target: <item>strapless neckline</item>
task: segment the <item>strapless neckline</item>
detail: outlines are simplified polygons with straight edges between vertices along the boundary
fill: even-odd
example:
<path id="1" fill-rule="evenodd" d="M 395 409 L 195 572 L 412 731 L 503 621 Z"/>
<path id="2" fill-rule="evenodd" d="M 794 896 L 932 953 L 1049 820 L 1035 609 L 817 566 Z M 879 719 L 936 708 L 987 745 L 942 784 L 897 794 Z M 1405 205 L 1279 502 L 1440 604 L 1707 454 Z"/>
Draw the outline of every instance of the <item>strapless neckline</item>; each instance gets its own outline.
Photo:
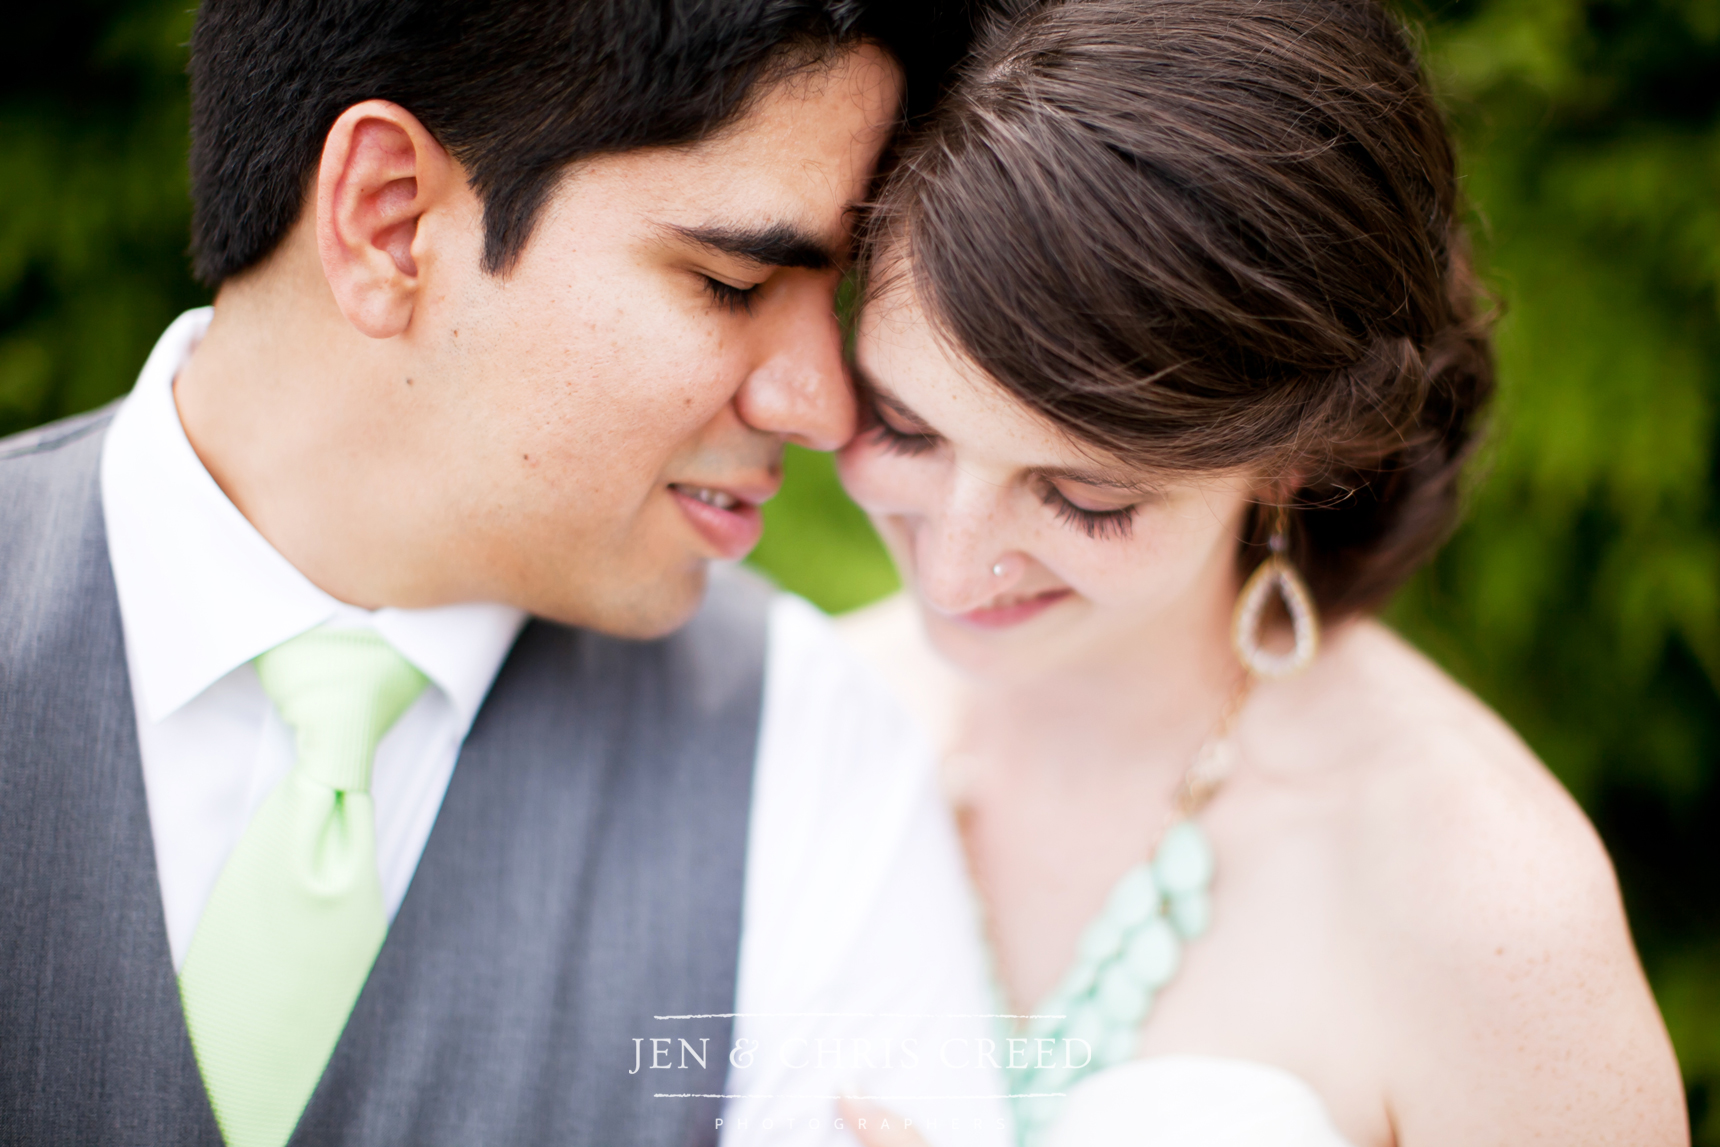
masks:
<path id="1" fill-rule="evenodd" d="M 1308 1083 L 1289 1071 L 1256 1061 L 1201 1055 L 1159 1055 L 1130 1061 L 1095 1072 L 1070 1089 L 1063 1112 L 1046 1137 L 1045 1147 L 1355 1147 L 1334 1127 L 1323 1101 Z"/>

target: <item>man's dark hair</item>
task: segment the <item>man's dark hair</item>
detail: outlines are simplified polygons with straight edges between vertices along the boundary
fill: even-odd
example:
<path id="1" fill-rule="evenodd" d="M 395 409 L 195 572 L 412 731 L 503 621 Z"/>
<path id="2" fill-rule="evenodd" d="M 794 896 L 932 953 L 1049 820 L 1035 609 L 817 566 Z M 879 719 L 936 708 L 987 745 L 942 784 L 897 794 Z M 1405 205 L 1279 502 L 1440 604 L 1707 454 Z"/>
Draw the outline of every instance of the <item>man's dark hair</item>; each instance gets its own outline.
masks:
<path id="1" fill-rule="evenodd" d="M 744 114 L 754 88 L 797 67 L 814 66 L 865 38 L 892 52 L 907 74 L 909 114 L 929 106 L 944 75 L 968 45 L 964 6 L 860 0 L 204 0 L 191 41 L 193 248 L 196 274 L 211 287 L 255 265 L 276 249 L 299 215 L 329 129 L 344 109 L 370 98 L 387 99 L 410 110 L 465 169 L 484 205 L 485 269 L 501 274 L 518 258 L 543 204 L 568 163 L 593 155 L 697 142 Z"/>

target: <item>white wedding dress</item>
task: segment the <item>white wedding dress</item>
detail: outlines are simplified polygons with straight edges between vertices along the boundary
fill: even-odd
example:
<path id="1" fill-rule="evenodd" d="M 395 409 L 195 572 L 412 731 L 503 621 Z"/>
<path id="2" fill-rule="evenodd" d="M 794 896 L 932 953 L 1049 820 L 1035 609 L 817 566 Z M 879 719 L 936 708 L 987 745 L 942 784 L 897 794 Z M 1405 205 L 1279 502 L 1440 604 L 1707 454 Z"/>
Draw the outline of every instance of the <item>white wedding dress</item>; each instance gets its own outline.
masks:
<path id="1" fill-rule="evenodd" d="M 1308 1084 L 1285 1070 L 1252 1061 L 1195 1055 L 1161 1055 L 1135 1060 L 1097 1072 L 1071 1088 L 1063 1113 L 1045 1138 L 1045 1147 L 1353 1147 L 1333 1125 L 1319 1096 Z"/>
<path id="2" fill-rule="evenodd" d="M 1286 1070 L 1253 1061 L 1200 1055 L 1154 1055 L 1099 1071 L 1071 1087 L 1059 1118 L 1038 1141 L 1040 1147 L 1354 1147 L 1334 1126 L 1320 1097 L 1306 1082 Z M 857 652 L 895 686 L 896 693 L 939 743 L 948 743 L 954 673 L 934 658 L 901 656 L 901 650 L 921 646 L 919 617 L 909 595 L 900 593 L 838 619 L 838 628 Z M 963 783 L 947 759 L 944 780 L 952 800 L 958 800 Z"/>

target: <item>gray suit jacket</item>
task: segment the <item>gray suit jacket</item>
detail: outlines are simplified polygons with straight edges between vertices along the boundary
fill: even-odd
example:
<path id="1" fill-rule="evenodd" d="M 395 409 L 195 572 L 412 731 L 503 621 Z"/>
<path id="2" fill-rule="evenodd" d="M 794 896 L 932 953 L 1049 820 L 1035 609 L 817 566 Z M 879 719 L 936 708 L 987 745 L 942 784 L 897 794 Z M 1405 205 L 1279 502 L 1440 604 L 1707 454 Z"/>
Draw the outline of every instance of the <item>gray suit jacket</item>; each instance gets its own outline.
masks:
<path id="1" fill-rule="evenodd" d="M 761 700 L 768 592 L 756 582 L 721 580 L 695 622 L 663 641 L 629 643 L 538 621 L 524 628 L 471 730 L 407 896 L 292 1143 L 299 1144 L 684 1144 L 713 1142 L 717 1100 L 654 1098 L 647 1074 L 630 1075 L 637 1037 L 709 1038 L 708 1067 L 675 1072 L 674 1092 L 721 1093 L 730 1025 L 725 1018 L 667 1025 L 652 1016 L 733 1011 L 750 788 Z M 97 470 L 107 414 L 100 412 L 0 442 L 0 1144 L 220 1144 L 186 1034 L 163 920 L 116 594 L 107 553 Z"/>

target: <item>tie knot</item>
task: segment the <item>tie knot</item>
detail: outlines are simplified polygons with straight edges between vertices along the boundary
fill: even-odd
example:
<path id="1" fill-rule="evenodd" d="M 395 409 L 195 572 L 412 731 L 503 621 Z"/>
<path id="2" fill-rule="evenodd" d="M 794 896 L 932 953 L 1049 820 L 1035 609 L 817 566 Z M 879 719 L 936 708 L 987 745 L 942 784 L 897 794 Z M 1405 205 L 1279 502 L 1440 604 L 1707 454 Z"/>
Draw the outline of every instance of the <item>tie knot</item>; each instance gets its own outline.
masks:
<path id="1" fill-rule="evenodd" d="M 367 792 L 374 753 L 379 741 L 425 688 L 428 679 L 374 631 L 316 629 L 292 639 L 259 656 L 254 662 L 263 687 L 297 737 L 298 769 L 339 791 Z"/>

